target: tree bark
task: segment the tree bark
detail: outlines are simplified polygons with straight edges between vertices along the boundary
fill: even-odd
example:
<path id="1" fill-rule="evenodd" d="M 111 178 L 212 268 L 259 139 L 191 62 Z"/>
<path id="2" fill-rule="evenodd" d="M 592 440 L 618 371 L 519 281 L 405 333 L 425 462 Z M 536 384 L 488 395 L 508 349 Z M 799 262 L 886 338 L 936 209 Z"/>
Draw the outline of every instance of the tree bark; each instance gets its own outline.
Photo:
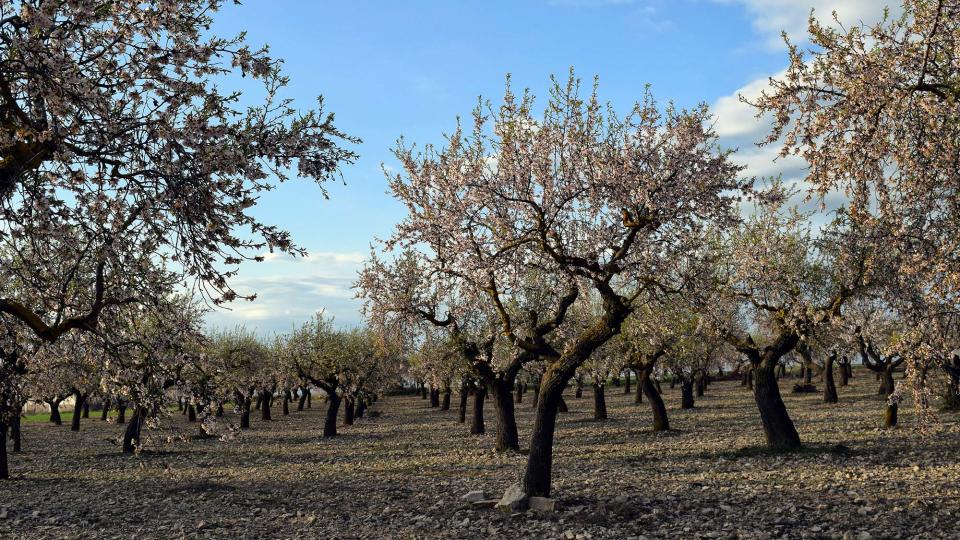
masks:
<path id="1" fill-rule="evenodd" d="M 624 394 L 631 394 L 631 374 L 628 368 L 624 373 Z"/>
<path id="2" fill-rule="evenodd" d="M 517 382 L 515 392 L 515 404 L 522 404 L 523 392 L 524 388 L 522 382 Z"/>
<path id="3" fill-rule="evenodd" d="M 291 394 L 289 390 L 284 390 L 283 396 L 282 407 L 282 415 L 285 416 L 289 415 L 290 411 L 289 410 L 289 406 L 291 399 Z"/>
<path id="4" fill-rule="evenodd" d="M 573 372 L 564 373 L 550 366 L 542 378 L 539 392 L 526 469 L 522 481 L 523 490 L 529 496 L 549 497 L 551 486 L 553 445 L 557 415 L 563 392 Z"/>
<path id="5" fill-rule="evenodd" d="M 333 437 L 337 435 L 337 421 L 338 411 L 342 398 L 334 391 L 327 391 L 328 397 L 328 408 L 326 414 L 323 432 L 323 437 Z"/>
<path id="6" fill-rule="evenodd" d="M 83 406 L 82 411 L 82 417 L 86 419 L 89 419 L 89 415 L 90 409 L 89 398 L 85 397 Z"/>
<path id="7" fill-rule="evenodd" d="M 841 359 L 838 364 L 840 373 L 840 386 L 844 387 L 848 386 L 849 382 L 849 370 L 850 364 L 848 359 L 844 355 Z"/>
<path id="8" fill-rule="evenodd" d="M 143 407 L 136 407 L 126 428 L 124 436 L 122 449 L 123 453 L 128 454 L 134 453 L 136 447 L 140 444 L 141 436 L 142 426 L 146 413 Z"/>
<path id="9" fill-rule="evenodd" d="M 558 406 L 558 412 L 562 413 L 566 413 L 570 411 L 565 400 L 561 394 Z"/>
<path id="10" fill-rule="evenodd" d="M 480 387 L 474 390 L 474 396 L 470 434 L 475 435 L 485 433 L 485 426 L 483 412 L 484 401 L 486 396 L 487 390 L 486 385 L 480 385 Z"/>
<path id="11" fill-rule="evenodd" d="M 680 379 L 681 391 L 681 409 L 690 409 L 694 408 L 694 384 L 692 380 L 685 378 Z"/>
<path id="12" fill-rule="evenodd" d="M 119 401 L 117 405 L 118 416 L 116 420 L 117 424 L 126 424 L 126 411 L 127 407 L 125 401 Z"/>
<path id="13" fill-rule="evenodd" d="M 442 393 L 442 399 L 440 409 L 447 412 L 450 408 L 451 400 L 451 396 L 452 392 L 450 387 L 446 386 Z"/>
<path id="14" fill-rule="evenodd" d="M 582 398 L 583 390 L 583 380 L 579 376 L 576 380 L 575 391 L 575 399 L 579 399 Z"/>
<path id="15" fill-rule="evenodd" d="M 706 374 L 700 371 L 696 376 L 694 381 L 695 395 L 697 397 L 703 397 L 705 393 L 706 381 Z"/>
<path id="16" fill-rule="evenodd" d="M 246 396 L 238 395 L 239 404 L 241 408 L 240 423 L 240 429 L 248 429 L 250 426 L 250 419 L 252 400 L 251 396 Z"/>
<path id="17" fill-rule="evenodd" d="M 635 372 L 637 383 L 637 389 L 634 395 L 634 403 L 638 404 L 642 403 L 643 399 L 644 392 L 643 385 L 644 370 L 635 370 Z"/>
<path id="18" fill-rule="evenodd" d="M 196 406 L 192 402 L 187 404 L 187 410 L 188 422 L 193 423 L 197 421 L 197 417 Z"/>
<path id="19" fill-rule="evenodd" d="M 106 421 L 109 416 L 109 412 L 111 405 L 111 401 L 108 399 L 103 399 L 101 406 L 101 420 Z"/>
<path id="20" fill-rule="evenodd" d="M 79 392 L 74 392 L 74 398 L 75 398 L 73 418 L 71 420 L 71 431 L 80 432 L 80 427 L 83 408 L 86 401 L 87 395 Z"/>
<path id="21" fill-rule="evenodd" d="M 884 419 L 884 427 L 889 428 L 895 427 L 898 422 L 898 404 L 895 402 L 888 402 L 887 406 L 885 410 Z"/>
<path id="22" fill-rule="evenodd" d="M 513 396 L 511 392 L 512 382 L 498 378 L 491 386 L 491 391 L 497 415 L 497 427 L 495 447 L 496 452 L 519 451 L 519 441 Z"/>
<path id="23" fill-rule="evenodd" d="M 49 421 L 57 425 L 62 425 L 62 421 L 59 409 L 59 406 L 62 400 L 58 399 L 46 401 L 50 408 L 50 416 Z"/>
<path id="24" fill-rule="evenodd" d="M 307 387 L 300 387 L 300 395 L 298 400 L 297 411 L 301 413 L 304 409 L 307 397 Z"/>
<path id="25" fill-rule="evenodd" d="M 836 355 L 832 353 L 829 353 L 824 363 L 824 374 L 825 388 L 823 398 L 825 403 L 838 403 L 838 395 L 834 379 L 834 375 L 833 371 Z M 841 364 L 841 371 L 844 369 Z"/>
<path id="26" fill-rule="evenodd" d="M 344 424 L 349 426 L 354 424 L 355 416 L 355 399 L 352 395 L 348 395 L 344 397 Z"/>
<path id="27" fill-rule="evenodd" d="M 754 367 L 752 380 L 755 399 L 760 413 L 768 447 L 780 450 L 789 450 L 799 448 L 801 445 L 799 436 L 783 402 L 776 379 L 774 369 L 776 362 L 765 361 Z"/>
<path id="28" fill-rule="evenodd" d="M 653 418 L 653 431 L 668 431 L 670 428 L 666 408 L 660 393 L 655 387 L 651 381 L 650 370 L 643 370 L 638 376 L 638 384 L 640 384 L 643 394 L 645 394 L 650 404 Z"/>
<path id="29" fill-rule="evenodd" d="M 434 389 L 436 388 L 431 387 L 429 391 L 429 395 L 430 405 L 431 408 L 439 408 L 440 404 L 440 394 L 439 389 Z"/>
<path id="30" fill-rule="evenodd" d="M 604 420 L 608 419 L 605 398 L 604 386 L 595 382 L 592 385 L 594 397 L 594 420 Z"/>
<path id="31" fill-rule="evenodd" d="M 355 416 L 356 419 L 360 419 L 363 418 L 365 411 L 367 407 L 367 399 L 364 397 L 359 397 L 357 401 Z M 449 408 L 449 400 L 447 400 L 447 411 Z"/>

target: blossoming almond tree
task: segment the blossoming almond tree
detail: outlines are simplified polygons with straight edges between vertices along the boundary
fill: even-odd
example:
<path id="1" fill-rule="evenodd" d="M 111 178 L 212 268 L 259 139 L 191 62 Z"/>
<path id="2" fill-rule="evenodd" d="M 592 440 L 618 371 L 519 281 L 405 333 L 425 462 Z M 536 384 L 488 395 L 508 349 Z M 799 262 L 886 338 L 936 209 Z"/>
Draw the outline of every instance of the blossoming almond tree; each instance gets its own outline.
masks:
<path id="1" fill-rule="evenodd" d="M 637 291 L 654 284 L 673 254 L 689 251 L 692 235 L 710 221 L 724 226 L 734 221 L 733 203 L 746 183 L 738 179 L 740 169 L 728 160 L 728 154 L 718 149 L 705 105 L 689 111 L 658 108 L 649 94 L 624 117 L 600 103 L 596 90 L 583 97 L 573 72 L 566 81 L 554 80 L 541 115 L 535 111 L 535 98 L 529 91 L 518 97 L 508 87 L 501 107 L 480 106 L 474 112 L 472 129 L 467 133 L 458 126 L 441 150 L 428 145 L 421 152 L 401 141 L 396 151 L 404 171 L 391 179 L 391 192 L 408 207 L 408 216 L 398 225 L 390 244 L 415 247 L 433 255 L 439 272 L 454 276 L 485 297 L 498 314 L 500 331 L 514 347 L 548 363 L 539 394 L 527 465 L 519 491 L 528 496 L 550 494 L 555 421 L 563 390 L 578 367 L 599 347 L 617 333 L 632 309 Z M 558 282 L 550 304 L 558 308 L 573 302 L 584 288 L 598 297 L 599 314 L 558 349 L 542 336 L 528 336 L 508 308 L 510 297 L 532 268 Z M 560 311 L 539 317 L 551 326 L 562 326 Z"/>
<path id="2" fill-rule="evenodd" d="M 960 37 L 960 3 L 956 0 L 903 0 L 903 14 L 896 18 L 888 16 L 875 25 L 829 25 L 810 17 L 809 34 L 813 47 L 806 51 L 788 41 L 790 65 L 783 76 L 770 80 L 771 88 L 753 102 L 759 114 L 772 117 L 775 125 L 764 143 L 780 146 L 782 155 L 800 155 L 809 166 L 808 180 L 820 197 L 836 190 L 848 196 L 853 220 L 881 220 L 891 233 L 886 249 L 901 254 L 896 273 L 917 283 L 907 291 L 897 286 L 883 295 L 890 306 L 902 306 L 902 299 L 915 296 L 903 318 L 914 325 L 913 331 L 926 336 L 948 335 L 933 329 L 945 320 L 956 319 L 960 294 L 960 194 L 957 171 L 960 164 L 960 64 L 956 60 Z M 949 355 L 945 344 L 912 358 Z M 907 369 L 918 377 L 924 370 L 910 361 Z"/>
<path id="3" fill-rule="evenodd" d="M 356 141 L 340 132 L 320 101 L 317 109 L 299 113 L 281 94 L 287 82 L 278 59 L 270 57 L 266 48 L 252 50 L 243 37 L 223 38 L 208 33 L 221 0 L 191 0 L 184 2 L 20 0 L 0 3 L 0 42 L 5 53 L 0 61 L 0 239 L 17 242 L 89 228 L 76 254 L 78 263 L 93 268 L 90 280 L 43 284 L 43 302 L 57 304 L 56 291 L 72 287 L 88 287 L 90 300 L 62 314 L 23 303 L 6 285 L 0 292 L 0 311 L 20 320 L 48 342 L 73 329 L 91 329 L 104 307 L 129 300 L 105 290 L 111 276 L 137 276 L 139 268 L 124 261 L 123 254 L 140 251 L 164 255 L 213 302 L 221 302 L 240 297 L 227 282 L 241 262 L 266 249 L 300 253 L 285 231 L 259 221 L 250 212 L 260 193 L 275 188 L 275 182 L 295 175 L 323 182 L 335 175 L 340 165 L 355 158 L 342 144 Z M 229 86 L 231 78 L 241 74 L 259 83 L 264 96 L 258 104 Z"/>

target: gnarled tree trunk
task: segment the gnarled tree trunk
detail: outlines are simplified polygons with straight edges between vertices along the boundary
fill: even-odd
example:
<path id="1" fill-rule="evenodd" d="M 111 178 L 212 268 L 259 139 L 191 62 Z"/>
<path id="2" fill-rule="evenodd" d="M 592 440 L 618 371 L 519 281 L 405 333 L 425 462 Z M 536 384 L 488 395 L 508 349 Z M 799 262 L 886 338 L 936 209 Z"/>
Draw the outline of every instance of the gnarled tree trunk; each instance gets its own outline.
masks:
<path id="1" fill-rule="evenodd" d="M 337 420 L 338 412 L 342 398 L 341 398 L 334 389 L 333 391 L 327 391 L 328 397 L 328 408 L 326 414 L 323 432 L 323 437 L 333 437 L 337 435 Z"/>
<path id="2" fill-rule="evenodd" d="M 80 430 L 81 419 L 84 405 L 86 403 L 87 395 L 79 392 L 75 390 L 74 395 L 75 400 L 73 417 L 71 420 L 71 430 L 76 432 Z"/>
<path id="3" fill-rule="evenodd" d="M 642 393 L 646 395 L 647 399 L 650 404 L 653 418 L 653 431 L 668 431 L 670 428 L 666 408 L 661 395 L 652 382 L 650 374 L 651 370 L 644 370 L 638 375 L 638 379 Z"/>
<path id="4" fill-rule="evenodd" d="M 680 379 L 681 393 L 681 409 L 692 409 L 694 406 L 694 381 L 685 377 Z"/>

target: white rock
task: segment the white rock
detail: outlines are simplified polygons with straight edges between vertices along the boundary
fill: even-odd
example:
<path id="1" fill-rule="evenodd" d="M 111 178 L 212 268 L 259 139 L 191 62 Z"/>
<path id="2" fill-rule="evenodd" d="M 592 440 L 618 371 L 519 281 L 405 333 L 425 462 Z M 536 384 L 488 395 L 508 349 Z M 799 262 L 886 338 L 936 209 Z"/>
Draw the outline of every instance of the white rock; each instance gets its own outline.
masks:
<path id="1" fill-rule="evenodd" d="M 528 501 L 529 509 L 546 512 L 553 512 L 556 508 L 556 502 L 553 498 L 539 497 L 530 497 Z"/>
<path id="2" fill-rule="evenodd" d="M 526 509 L 528 505 L 528 499 L 522 487 L 518 484 L 512 484 L 506 491 L 496 506 L 496 508 L 509 512 L 521 511 Z"/>
<path id="3" fill-rule="evenodd" d="M 469 492 L 461 497 L 461 500 L 468 502 L 474 502 L 481 501 L 487 499 L 487 496 L 484 491 L 475 490 Z"/>

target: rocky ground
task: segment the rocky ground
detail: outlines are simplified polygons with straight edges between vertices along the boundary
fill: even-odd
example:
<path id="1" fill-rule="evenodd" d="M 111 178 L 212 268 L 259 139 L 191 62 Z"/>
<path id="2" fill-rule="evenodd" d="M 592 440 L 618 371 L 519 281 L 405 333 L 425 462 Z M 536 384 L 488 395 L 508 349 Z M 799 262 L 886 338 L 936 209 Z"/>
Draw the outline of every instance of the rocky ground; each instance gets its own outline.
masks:
<path id="1" fill-rule="evenodd" d="M 66 426 L 26 423 L 23 453 L 11 455 L 13 480 L 0 483 L 0 538 L 141 538 L 219 537 L 230 538 L 763 538 L 960 538 L 960 427 L 954 414 L 941 414 L 925 437 L 913 429 L 918 422 L 908 407 L 901 411 L 901 428 L 881 431 L 883 402 L 875 394 L 877 382 L 865 373 L 854 378 L 854 386 L 840 389 L 840 404 L 824 405 L 819 394 L 786 395 L 787 405 L 808 448 L 786 456 L 764 453 L 759 418 L 749 393 L 735 382 L 715 382 L 693 410 L 679 411 L 679 391 L 664 388 L 674 431 L 664 434 L 651 433 L 648 405 L 637 405 L 617 387 L 608 389 L 609 421 L 592 421 L 592 397 L 567 398 L 571 411 L 560 418 L 554 467 L 555 512 L 510 514 L 474 508 L 460 497 L 473 489 L 497 496 L 519 476 L 524 456 L 494 454 L 492 433 L 470 437 L 454 411 L 431 410 L 419 397 L 387 397 L 374 406 L 381 416 L 363 419 L 333 440 L 321 440 L 322 404 L 315 400 L 313 409 L 264 423 L 254 418 L 252 428 L 233 441 L 176 439 L 194 436 L 200 429 L 176 415 L 151 434 L 148 451 L 137 457 L 123 456 L 115 440 L 120 428 L 91 417 L 76 434 Z M 529 398 L 518 408 L 522 440 L 526 440 L 532 419 Z M 494 412 L 487 410 L 488 432 L 494 431 Z"/>

